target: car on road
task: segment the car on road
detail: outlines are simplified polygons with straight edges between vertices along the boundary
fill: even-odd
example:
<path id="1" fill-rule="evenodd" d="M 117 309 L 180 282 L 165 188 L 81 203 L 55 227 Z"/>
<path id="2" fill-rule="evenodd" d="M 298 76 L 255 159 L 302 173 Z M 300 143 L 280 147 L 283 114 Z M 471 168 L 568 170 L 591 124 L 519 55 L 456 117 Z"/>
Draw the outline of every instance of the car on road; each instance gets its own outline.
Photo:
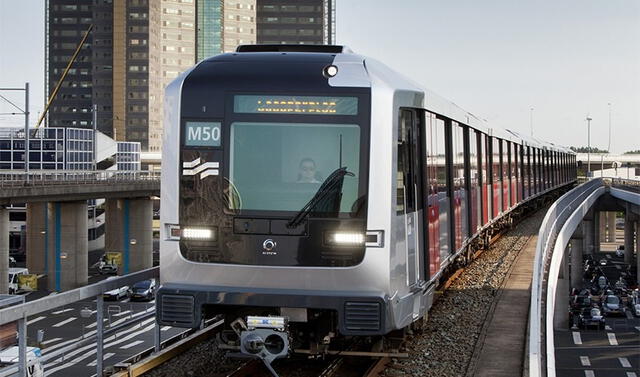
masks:
<path id="1" fill-rule="evenodd" d="M 608 262 L 609 261 L 605 258 L 601 258 L 599 262 L 600 266 L 606 266 Z"/>
<path id="2" fill-rule="evenodd" d="M 618 315 L 625 315 L 626 309 L 622 303 L 621 298 L 615 295 L 610 294 L 603 297 L 601 301 L 602 309 L 605 316 Z"/>
<path id="3" fill-rule="evenodd" d="M 578 316 L 577 326 L 582 329 L 584 329 L 592 327 L 596 327 L 602 331 L 605 327 L 605 319 L 600 309 L 596 307 L 592 307 L 590 308 L 584 308 Z"/>
<path id="4" fill-rule="evenodd" d="M 149 301 L 154 299 L 156 290 L 157 284 L 155 279 L 150 279 L 148 280 L 140 281 L 131 286 L 128 292 L 129 297 L 132 301 L 141 300 L 145 300 Z"/>
<path id="5" fill-rule="evenodd" d="M 629 302 L 632 312 L 636 317 L 640 317 L 640 291 L 639 289 L 635 289 L 631 294 L 631 298 Z"/>
<path id="6" fill-rule="evenodd" d="M 619 245 L 617 248 L 615 253 L 617 257 L 624 257 L 624 245 Z"/>
<path id="7" fill-rule="evenodd" d="M 9 284 L 8 289 L 8 294 L 15 294 L 20 291 L 19 282 L 19 275 L 28 275 L 29 273 L 28 269 L 24 268 L 10 267 L 8 273 Z"/>
<path id="8" fill-rule="evenodd" d="M 103 293 L 103 298 L 106 300 L 119 300 L 128 296 L 128 292 L 129 288 L 128 286 L 121 286 L 123 287 L 116 288 L 114 289 Z M 109 280 L 117 278 L 118 277 L 113 276 L 106 279 Z"/>

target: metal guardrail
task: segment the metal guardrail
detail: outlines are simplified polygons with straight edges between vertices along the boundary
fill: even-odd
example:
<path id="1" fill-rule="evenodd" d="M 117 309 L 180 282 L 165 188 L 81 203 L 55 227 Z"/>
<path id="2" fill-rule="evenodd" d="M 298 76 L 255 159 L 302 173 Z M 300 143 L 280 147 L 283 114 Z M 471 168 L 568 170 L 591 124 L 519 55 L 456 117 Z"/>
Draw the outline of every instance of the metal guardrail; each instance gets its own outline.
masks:
<path id="1" fill-rule="evenodd" d="M 545 216 L 539 232 L 534 263 L 530 309 L 528 354 L 529 360 L 529 377 L 555 377 L 555 349 L 553 335 L 553 317 L 555 305 L 556 284 L 564 251 L 572 236 L 588 211 L 600 196 L 605 193 L 605 186 L 616 186 L 621 187 L 636 186 L 640 187 L 640 181 L 622 180 L 615 178 L 597 178 L 588 181 L 565 194 L 552 205 Z M 611 193 L 619 188 L 610 187 Z"/>
<path id="2" fill-rule="evenodd" d="M 26 376 L 27 362 L 26 346 L 27 330 L 27 317 L 51 310 L 55 308 L 90 298 L 96 297 L 96 332 L 95 336 L 97 349 L 97 366 L 98 376 L 102 371 L 103 340 L 105 335 L 103 319 L 103 293 L 123 286 L 130 285 L 140 281 L 159 277 L 159 267 L 155 267 L 82 287 L 29 302 L 0 309 L 0 325 L 16 321 L 18 322 L 19 361 L 18 366 L 19 376 Z M 9 376 L 15 373 L 16 365 L 0 369 L 0 376 Z M 61 352 L 67 352 L 87 344 L 85 341 L 81 341 L 64 348 Z M 157 324 L 154 332 L 156 350 L 159 350 L 160 336 L 160 329 Z"/>
<path id="3" fill-rule="evenodd" d="M 604 186 L 604 181 L 599 178 L 588 181 L 568 192 L 551 205 L 542 223 L 537 240 L 531 289 L 529 332 L 529 376 L 546 376 L 548 354 L 544 338 L 546 323 L 546 276 L 551 261 L 552 251 L 557 236 L 564 222 L 584 199 L 595 190 Z"/>
<path id="4" fill-rule="evenodd" d="M 89 171 L 67 170 L 42 170 L 26 172 L 12 171 L 4 171 L 0 170 L 0 187 L 46 186 L 49 185 L 71 185 L 93 183 L 97 184 L 102 183 L 152 181 L 160 181 L 160 172 L 154 171 L 127 171 L 109 170 Z"/>

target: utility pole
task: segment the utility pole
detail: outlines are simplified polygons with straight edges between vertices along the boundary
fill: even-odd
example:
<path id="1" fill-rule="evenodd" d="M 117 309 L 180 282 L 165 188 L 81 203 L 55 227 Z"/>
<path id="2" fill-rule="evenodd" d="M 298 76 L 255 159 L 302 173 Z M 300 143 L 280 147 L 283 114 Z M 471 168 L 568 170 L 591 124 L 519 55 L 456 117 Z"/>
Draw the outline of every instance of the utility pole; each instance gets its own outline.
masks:
<path id="1" fill-rule="evenodd" d="M 608 103 L 609 129 L 608 147 L 607 150 L 608 153 L 611 154 L 611 115 L 611 103 Z"/>
<path id="2" fill-rule="evenodd" d="M 530 127 L 531 137 L 533 137 L 533 112 L 534 108 L 532 106 L 530 109 Z"/>
<path id="3" fill-rule="evenodd" d="M 29 182 L 29 135 L 29 84 L 27 81 L 25 84 L 25 108 L 24 112 L 25 116 L 25 151 L 24 158 L 25 176 L 26 182 Z"/>
<path id="4" fill-rule="evenodd" d="M 97 116 L 97 112 L 98 108 L 97 104 L 93 104 L 93 115 L 92 119 L 93 127 L 93 134 L 92 136 L 93 140 L 92 144 L 93 146 L 92 151 L 93 149 L 93 164 L 92 168 L 94 172 L 97 170 L 97 144 L 96 146 L 97 138 L 97 120 L 98 120 Z M 94 220 L 95 222 L 95 218 L 94 216 Z"/>
<path id="5" fill-rule="evenodd" d="M 592 119 L 588 114 L 586 118 L 588 125 L 588 152 L 587 150 L 588 157 L 588 161 L 587 180 L 590 174 L 590 154 L 591 150 L 590 143 L 590 123 Z"/>
<path id="6" fill-rule="evenodd" d="M 22 109 L 14 103 L 5 97 L 0 94 L 0 98 L 1 98 L 21 112 L 25 117 L 24 134 L 25 132 L 24 141 L 25 139 L 24 158 L 24 169 L 27 183 L 29 179 L 28 175 L 29 169 L 29 84 L 27 81 L 24 88 L 0 88 L 0 91 L 25 91 L 25 102 L 24 109 Z M 18 113 L 11 113 L 11 115 L 18 115 Z"/>

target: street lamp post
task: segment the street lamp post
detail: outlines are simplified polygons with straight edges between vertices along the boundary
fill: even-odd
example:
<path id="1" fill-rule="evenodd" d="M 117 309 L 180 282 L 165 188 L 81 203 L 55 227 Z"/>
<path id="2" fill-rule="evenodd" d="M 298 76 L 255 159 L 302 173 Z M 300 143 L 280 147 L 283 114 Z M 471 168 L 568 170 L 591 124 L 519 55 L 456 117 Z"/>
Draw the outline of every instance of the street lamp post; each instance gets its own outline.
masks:
<path id="1" fill-rule="evenodd" d="M 591 150 L 590 143 L 590 123 L 592 119 L 590 116 L 587 116 L 586 118 L 588 125 L 588 151 L 587 149 L 588 159 L 587 178 L 590 176 L 590 154 Z"/>
<path id="2" fill-rule="evenodd" d="M 530 109 L 530 127 L 531 137 L 533 137 L 533 112 L 534 108 L 532 106 Z"/>
<path id="3" fill-rule="evenodd" d="M 608 103 L 609 129 L 608 142 L 608 146 L 607 151 L 610 155 L 611 153 L 611 103 Z"/>

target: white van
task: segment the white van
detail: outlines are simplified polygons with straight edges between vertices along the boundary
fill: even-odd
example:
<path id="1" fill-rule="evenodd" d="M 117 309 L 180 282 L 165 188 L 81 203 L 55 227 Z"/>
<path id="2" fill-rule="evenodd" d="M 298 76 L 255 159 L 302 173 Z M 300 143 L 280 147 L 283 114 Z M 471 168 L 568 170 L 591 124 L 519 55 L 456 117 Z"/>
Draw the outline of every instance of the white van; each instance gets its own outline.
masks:
<path id="1" fill-rule="evenodd" d="M 29 377 L 44 377 L 44 369 L 40 361 L 41 351 L 38 347 L 27 347 L 27 356 L 28 364 L 26 376 Z M 19 359 L 19 346 L 11 346 L 0 351 L 0 365 L 4 367 L 13 365 L 17 366 Z M 16 368 L 16 372 L 11 376 L 18 376 L 18 371 Z"/>
<path id="2" fill-rule="evenodd" d="M 28 269 L 26 268 L 19 268 L 11 267 L 13 268 L 9 268 L 9 294 L 16 294 L 20 289 L 18 280 L 18 276 L 21 275 L 28 275 L 29 273 Z"/>

